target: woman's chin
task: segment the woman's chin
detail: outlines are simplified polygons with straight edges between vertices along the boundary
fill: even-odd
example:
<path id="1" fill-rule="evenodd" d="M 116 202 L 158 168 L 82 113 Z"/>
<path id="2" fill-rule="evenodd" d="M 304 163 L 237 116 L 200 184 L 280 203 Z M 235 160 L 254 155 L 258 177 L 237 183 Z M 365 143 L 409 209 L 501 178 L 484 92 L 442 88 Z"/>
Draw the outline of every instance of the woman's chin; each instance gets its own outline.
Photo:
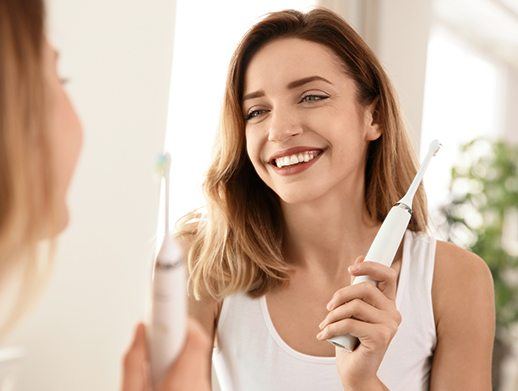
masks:
<path id="1" fill-rule="evenodd" d="M 44 226 L 41 235 L 41 240 L 50 240 L 54 239 L 60 235 L 64 231 L 65 231 L 69 224 L 69 213 L 68 208 L 65 204 L 60 210 L 58 210 L 53 222 L 51 222 L 49 226 Z"/>
<path id="2" fill-rule="evenodd" d="M 68 207 L 65 205 L 61 210 L 59 214 L 55 225 L 55 229 L 54 236 L 58 236 L 59 235 L 64 231 L 65 231 L 69 224 L 70 218 Z"/>
<path id="3" fill-rule="evenodd" d="M 322 195 L 321 192 L 317 192 L 316 189 L 312 189 L 312 191 L 281 191 L 277 192 L 278 195 L 282 202 L 290 205 L 307 203 L 319 198 Z"/>

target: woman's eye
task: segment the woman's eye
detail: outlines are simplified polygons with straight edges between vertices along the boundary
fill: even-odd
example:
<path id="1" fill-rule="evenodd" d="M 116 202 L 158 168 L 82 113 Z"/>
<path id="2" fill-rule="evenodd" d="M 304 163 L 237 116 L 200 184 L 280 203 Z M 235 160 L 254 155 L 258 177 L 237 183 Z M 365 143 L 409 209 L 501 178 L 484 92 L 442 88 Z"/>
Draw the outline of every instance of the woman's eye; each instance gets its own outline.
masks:
<path id="1" fill-rule="evenodd" d="M 324 100 L 328 98 L 328 96 L 318 95 L 307 95 L 302 98 L 301 102 L 312 102 Z M 245 120 L 249 120 L 256 117 L 267 110 L 254 110 L 252 111 L 246 115 Z M 306 99 L 308 98 L 313 98 L 311 99 Z"/>
<path id="2" fill-rule="evenodd" d="M 307 95 L 303 97 L 301 101 L 318 101 L 323 100 L 328 98 L 327 96 L 317 95 Z M 306 100 L 306 98 L 318 98 L 316 99 L 310 99 Z"/>
<path id="3" fill-rule="evenodd" d="M 245 119 L 248 120 L 256 117 L 258 116 L 253 114 L 256 113 L 258 113 L 266 111 L 267 110 L 254 110 L 252 111 L 247 115 Z"/>

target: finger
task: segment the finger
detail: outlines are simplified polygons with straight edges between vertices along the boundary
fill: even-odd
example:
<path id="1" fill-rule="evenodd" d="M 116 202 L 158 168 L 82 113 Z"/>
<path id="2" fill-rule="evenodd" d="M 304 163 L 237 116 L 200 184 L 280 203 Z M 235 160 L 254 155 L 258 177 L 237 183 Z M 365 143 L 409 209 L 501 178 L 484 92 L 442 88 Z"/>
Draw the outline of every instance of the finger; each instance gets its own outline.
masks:
<path id="1" fill-rule="evenodd" d="M 363 256 L 358 256 L 353 263 L 348 269 L 350 276 L 350 284 L 352 284 L 354 280 L 355 276 L 350 272 L 351 267 L 353 267 L 359 264 L 364 261 L 365 257 Z"/>
<path id="2" fill-rule="evenodd" d="M 144 324 L 141 321 L 137 326 L 136 334 L 135 343 L 138 349 L 142 351 L 146 358 L 148 353 L 147 348 L 146 329 Z"/>
<path id="3" fill-rule="evenodd" d="M 398 274 L 394 269 L 376 262 L 366 261 L 352 265 L 349 271 L 354 277 L 363 275 L 378 283 L 378 287 L 389 299 L 394 300 L 396 296 L 397 282 Z"/>
<path id="4" fill-rule="evenodd" d="M 364 300 L 369 304 L 381 310 L 387 310 L 391 309 L 393 305 L 393 301 L 386 297 L 376 286 L 369 282 L 363 282 L 358 284 L 352 285 L 342 288 L 335 292 L 333 296 L 327 305 L 328 311 L 332 311 L 335 308 L 357 298 Z"/>
<path id="5" fill-rule="evenodd" d="M 137 345 L 142 352 L 144 356 L 143 369 L 143 377 L 142 381 L 144 384 L 144 391 L 152 391 L 152 382 L 151 373 L 150 358 L 150 354 L 148 346 L 148 339 L 145 325 L 143 323 L 139 323 L 138 328 L 138 336 Z"/>
<path id="6" fill-rule="evenodd" d="M 122 391 L 144 391 L 148 387 L 149 377 L 149 366 L 147 358 L 147 350 L 145 336 L 145 329 L 143 324 L 139 323 L 135 330 L 133 339 L 128 351 L 125 354 L 123 362 L 123 368 Z"/>
<path id="7" fill-rule="evenodd" d="M 349 334 L 358 338 L 363 345 L 370 350 L 373 350 L 381 347 L 386 348 L 398 329 L 389 325 L 383 324 L 372 324 L 349 318 L 330 324 L 317 335 L 317 339 L 322 340 L 329 339 L 338 336 Z"/>
<path id="8" fill-rule="evenodd" d="M 327 325 L 347 318 L 351 318 L 370 323 L 382 323 L 385 319 L 384 312 L 359 299 L 354 299 L 349 302 L 335 308 L 335 309 L 328 313 L 324 320 L 320 323 L 319 328 L 323 330 Z"/>
<path id="9" fill-rule="evenodd" d="M 349 334 L 354 336 L 360 339 L 360 338 L 364 339 L 373 333 L 374 325 L 370 323 L 363 322 L 359 320 L 348 318 L 332 323 L 328 325 L 317 335 L 317 339 L 322 340 L 328 339 L 332 338 L 336 336 L 340 336 Z"/>

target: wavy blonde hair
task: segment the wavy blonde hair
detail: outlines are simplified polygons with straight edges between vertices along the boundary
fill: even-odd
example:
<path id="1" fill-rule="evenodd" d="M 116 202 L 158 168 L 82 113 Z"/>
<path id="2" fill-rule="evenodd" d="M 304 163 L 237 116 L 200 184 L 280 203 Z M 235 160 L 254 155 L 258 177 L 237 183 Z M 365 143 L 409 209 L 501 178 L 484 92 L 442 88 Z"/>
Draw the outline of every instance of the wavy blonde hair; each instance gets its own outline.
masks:
<path id="1" fill-rule="evenodd" d="M 183 217 L 177 224 L 177 236 L 189 238 L 190 246 L 188 260 L 191 287 L 196 299 L 206 294 L 218 300 L 240 290 L 255 298 L 288 281 L 290 267 L 282 255 L 283 219 L 278 196 L 260 179 L 246 153 L 245 122 L 242 113 L 242 102 L 244 75 L 252 57 L 267 43 L 280 38 L 297 38 L 321 44 L 331 49 L 342 61 L 344 73 L 355 81 L 358 101 L 364 105 L 375 104 L 374 117 L 382 132 L 381 137 L 370 143 L 367 151 L 365 177 L 365 203 L 371 218 L 382 222 L 393 205 L 404 195 L 417 171 L 417 161 L 406 132 L 395 93 L 385 72 L 374 54 L 357 33 L 339 16 L 324 8 L 317 8 L 307 13 L 291 10 L 270 13 L 246 33 L 232 56 L 227 77 L 221 120 L 215 153 L 204 183 L 204 191 L 208 201 L 206 212 L 196 210 Z M 421 186 L 415 196 L 409 229 L 413 231 L 426 231 L 428 218 L 425 194 Z"/>
<path id="2" fill-rule="evenodd" d="M 20 278 L 14 302 L 4 321 L 0 321 L 0 336 L 4 335 L 26 308 L 43 281 L 47 273 L 46 260 L 51 258 L 52 250 L 44 257 L 38 257 L 38 245 L 47 232 L 51 232 L 54 225 L 56 197 L 54 193 L 50 143 L 47 128 L 46 84 L 44 70 L 45 14 L 43 1 L 38 0 L 0 0 L 0 298 L 5 298 L 9 286 L 6 279 L 16 272 Z"/>

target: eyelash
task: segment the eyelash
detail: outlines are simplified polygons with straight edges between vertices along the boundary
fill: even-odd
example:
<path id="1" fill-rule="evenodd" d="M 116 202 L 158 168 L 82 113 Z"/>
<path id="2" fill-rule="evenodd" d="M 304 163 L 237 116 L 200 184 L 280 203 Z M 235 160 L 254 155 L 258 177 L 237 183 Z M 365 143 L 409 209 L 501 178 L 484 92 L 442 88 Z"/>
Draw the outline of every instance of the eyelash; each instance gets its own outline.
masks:
<path id="1" fill-rule="evenodd" d="M 305 99 L 309 97 L 315 97 L 320 98 L 317 100 L 313 100 L 313 102 L 320 101 L 324 100 L 328 98 L 328 96 L 318 95 L 305 95 L 301 100 L 301 102 Z M 252 116 L 253 113 L 257 112 L 266 111 L 264 110 L 254 110 L 245 116 L 245 120 L 247 121 L 253 118 L 255 118 L 258 116 Z"/>

